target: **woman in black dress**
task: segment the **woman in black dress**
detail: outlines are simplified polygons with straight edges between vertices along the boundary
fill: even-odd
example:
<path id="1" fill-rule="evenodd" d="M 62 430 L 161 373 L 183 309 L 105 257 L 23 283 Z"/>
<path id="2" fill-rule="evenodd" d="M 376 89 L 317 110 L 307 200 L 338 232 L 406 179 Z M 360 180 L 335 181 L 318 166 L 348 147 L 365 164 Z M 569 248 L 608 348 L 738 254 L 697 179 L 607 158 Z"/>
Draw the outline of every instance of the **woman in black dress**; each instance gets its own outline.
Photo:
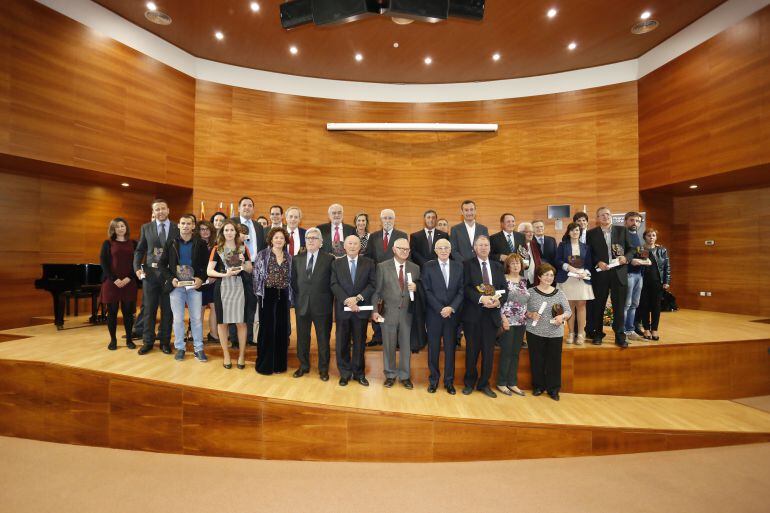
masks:
<path id="1" fill-rule="evenodd" d="M 210 342 L 218 342 L 216 310 L 214 303 L 214 278 L 209 277 L 207 281 L 200 288 L 202 295 L 202 309 L 201 318 L 203 321 L 206 308 L 209 307 L 209 332 L 205 339 Z M 216 244 L 216 231 L 213 225 L 208 221 L 202 220 L 198 222 L 197 231 L 200 238 L 206 242 L 209 254 Z"/>
<path id="2" fill-rule="evenodd" d="M 118 347 L 116 335 L 118 308 L 122 311 L 124 325 L 126 336 L 126 346 L 130 349 L 135 349 L 136 345 L 132 342 L 132 330 L 137 297 L 137 287 L 136 276 L 133 270 L 133 256 L 137 243 L 129 238 L 130 234 L 128 224 L 125 219 L 117 217 L 111 221 L 108 228 L 108 238 L 102 245 L 100 255 L 100 261 L 102 272 L 101 301 L 108 305 L 108 330 L 110 335 L 109 350 L 114 350 Z"/>
<path id="3" fill-rule="evenodd" d="M 287 367 L 289 332 L 289 309 L 293 302 L 293 294 L 291 286 L 291 256 L 287 249 L 288 233 L 283 227 L 271 228 L 267 236 L 268 247 L 259 252 L 255 260 L 253 275 L 254 292 L 260 302 L 260 338 L 257 349 L 256 371 L 261 374 L 285 373 Z"/>

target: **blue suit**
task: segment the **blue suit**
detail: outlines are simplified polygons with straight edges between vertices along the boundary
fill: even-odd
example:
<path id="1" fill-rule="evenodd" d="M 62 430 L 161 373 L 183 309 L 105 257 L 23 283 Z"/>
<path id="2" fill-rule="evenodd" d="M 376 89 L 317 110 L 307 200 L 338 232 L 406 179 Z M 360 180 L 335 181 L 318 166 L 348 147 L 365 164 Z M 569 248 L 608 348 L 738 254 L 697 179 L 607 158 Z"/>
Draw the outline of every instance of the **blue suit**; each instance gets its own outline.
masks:
<path id="1" fill-rule="evenodd" d="M 568 278 L 567 272 L 562 267 L 565 263 L 569 264 L 569 258 L 572 254 L 572 248 L 571 241 L 562 241 L 559 245 L 556 251 L 556 266 L 557 270 L 556 281 L 558 283 L 564 283 Z M 580 255 L 583 261 L 582 268 L 592 272 L 593 264 L 590 249 L 585 243 L 579 243 Z M 591 280 L 583 280 L 590 285 Z"/>
<path id="2" fill-rule="evenodd" d="M 425 263 L 422 269 L 421 279 L 426 299 L 426 323 L 428 342 L 428 356 L 430 373 L 429 380 L 432 385 L 437 386 L 440 377 L 439 356 L 442 340 L 445 354 L 444 371 L 444 385 L 453 385 L 455 361 L 455 342 L 458 321 L 464 298 L 464 283 L 463 266 L 460 262 L 448 260 L 449 284 L 447 288 L 438 259 L 432 260 Z M 444 318 L 440 315 L 440 311 L 447 306 L 453 307 L 454 312 L 450 317 Z"/>

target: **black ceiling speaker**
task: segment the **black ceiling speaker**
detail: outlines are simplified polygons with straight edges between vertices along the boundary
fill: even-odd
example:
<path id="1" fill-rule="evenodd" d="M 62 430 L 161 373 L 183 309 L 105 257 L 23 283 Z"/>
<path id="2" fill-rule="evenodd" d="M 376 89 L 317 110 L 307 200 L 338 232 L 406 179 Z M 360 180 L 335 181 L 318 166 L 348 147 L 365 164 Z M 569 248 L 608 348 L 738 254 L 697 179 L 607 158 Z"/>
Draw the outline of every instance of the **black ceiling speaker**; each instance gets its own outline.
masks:
<path id="1" fill-rule="evenodd" d="M 281 24 L 283 28 L 288 29 L 313 22 L 313 14 L 311 0 L 291 0 L 280 5 L 280 12 Z"/>
<path id="2" fill-rule="evenodd" d="M 380 2 L 377 0 L 312 0 L 312 14 L 313 22 L 317 25 L 340 24 L 358 20 L 364 17 L 374 15 L 380 14 Z"/>
<path id="3" fill-rule="evenodd" d="M 449 12 L 449 0 L 390 0 L 384 12 L 388 16 L 400 18 L 414 19 L 420 21 L 435 22 L 447 19 Z"/>
<path id="4" fill-rule="evenodd" d="M 449 0 L 449 16 L 469 19 L 478 21 L 483 19 L 485 7 L 485 0 Z"/>

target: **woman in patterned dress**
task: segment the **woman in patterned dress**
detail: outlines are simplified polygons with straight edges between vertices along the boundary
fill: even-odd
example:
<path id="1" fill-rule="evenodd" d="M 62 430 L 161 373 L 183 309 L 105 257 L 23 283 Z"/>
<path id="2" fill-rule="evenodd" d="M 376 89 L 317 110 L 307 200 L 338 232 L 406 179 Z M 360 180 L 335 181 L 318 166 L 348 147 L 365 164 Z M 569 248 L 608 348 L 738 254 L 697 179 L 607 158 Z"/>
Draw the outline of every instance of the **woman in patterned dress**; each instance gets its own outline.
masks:
<path id="1" fill-rule="evenodd" d="M 523 265 L 521 255 L 512 252 L 505 260 L 505 274 L 508 292 L 507 301 L 501 308 L 502 324 L 503 331 L 500 338 L 501 351 L 497 379 L 497 389 L 502 393 L 509 396 L 513 394 L 524 396 L 524 392 L 517 387 L 519 355 L 526 330 L 526 317 L 527 303 L 529 296 L 526 279 L 522 277 Z"/>

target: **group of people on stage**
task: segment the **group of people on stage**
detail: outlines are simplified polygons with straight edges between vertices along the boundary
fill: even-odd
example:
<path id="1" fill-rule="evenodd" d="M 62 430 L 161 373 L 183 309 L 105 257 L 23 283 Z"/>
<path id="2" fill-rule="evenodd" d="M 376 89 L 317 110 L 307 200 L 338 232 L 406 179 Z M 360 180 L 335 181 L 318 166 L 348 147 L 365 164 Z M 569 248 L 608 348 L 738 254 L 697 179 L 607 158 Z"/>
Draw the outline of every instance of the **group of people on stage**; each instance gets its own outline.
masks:
<path id="1" fill-rule="evenodd" d="M 344 222 L 344 207 L 335 203 L 328 208 L 329 222 L 307 229 L 300 227 L 303 212 L 297 207 L 272 206 L 263 224 L 254 218 L 254 200 L 243 196 L 233 219 L 218 211 L 208 220 L 197 220 L 193 214 L 182 214 L 176 224 L 170 221 L 168 202 L 157 198 L 152 204 L 152 220 L 142 226 L 138 242 L 131 239 L 128 223 L 122 217 L 111 220 L 101 254 L 103 272 L 102 301 L 108 305 L 109 350 L 117 349 L 117 311 L 122 311 L 128 348 L 137 348 L 133 338 L 142 337 L 140 356 L 153 350 L 156 337 L 156 314 L 161 311 L 158 335 L 161 351 L 170 355 L 172 326 L 176 361 L 186 358 L 185 306 L 189 315 L 189 331 L 195 359 L 205 362 L 203 322 L 205 308 L 210 308 L 208 341 L 221 343 L 225 368 L 232 368 L 230 348 L 238 348 L 237 368 L 244 369 L 247 344 L 257 344 L 256 372 L 264 375 L 287 371 L 291 308 L 295 310 L 298 368 L 293 375 L 297 379 L 310 372 L 311 327 L 316 331 L 319 379 L 329 381 L 331 327 L 336 322 L 336 362 L 341 387 L 353 380 L 366 387 L 365 346 L 381 343 L 386 388 L 398 384 L 412 390 L 410 362 L 412 352 L 428 345 L 429 393 L 435 393 L 441 381 L 448 394 L 455 394 L 455 353 L 461 329 L 466 341 L 463 395 L 479 390 L 491 398 L 497 395 L 491 384 L 495 344 L 502 349 L 494 388 L 504 395 L 526 395 L 518 386 L 518 356 L 525 343 L 529 349 L 534 395 L 546 394 L 559 401 L 562 343 L 567 325 L 567 344 L 602 343 L 604 307 L 609 295 L 614 312 L 615 344 L 626 348 L 630 339 L 658 340 L 661 293 L 670 286 L 670 266 L 666 249 L 656 243 L 657 231 L 648 229 L 639 237 L 640 214 L 626 213 L 624 226 L 613 226 L 610 209 L 603 207 L 596 211 L 597 226 L 590 228 L 587 213 L 577 212 L 560 242 L 546 234 L 543 220 L 517 224 L 513 213 L 500 216 L 501 230 L 490 236 L 487 227 L 477 222 L 475 201 L 461 202 L 463 221 L 452 227 L 433 210 L 425 211 L 423 229 L 410 235 L 395 228 L 396 214 L 391 208 L 380 212 L 381 229 L 369 232 L 369 215 L 359 212 L 352 226 Z M 140 335 L 133 323 L 139 279 L 143 288 Z M 366 343 L 368 324 L 374 327 L 373 342 Z M 439 362 L 444 351 L 444 375 L 442 381 Z"/>

